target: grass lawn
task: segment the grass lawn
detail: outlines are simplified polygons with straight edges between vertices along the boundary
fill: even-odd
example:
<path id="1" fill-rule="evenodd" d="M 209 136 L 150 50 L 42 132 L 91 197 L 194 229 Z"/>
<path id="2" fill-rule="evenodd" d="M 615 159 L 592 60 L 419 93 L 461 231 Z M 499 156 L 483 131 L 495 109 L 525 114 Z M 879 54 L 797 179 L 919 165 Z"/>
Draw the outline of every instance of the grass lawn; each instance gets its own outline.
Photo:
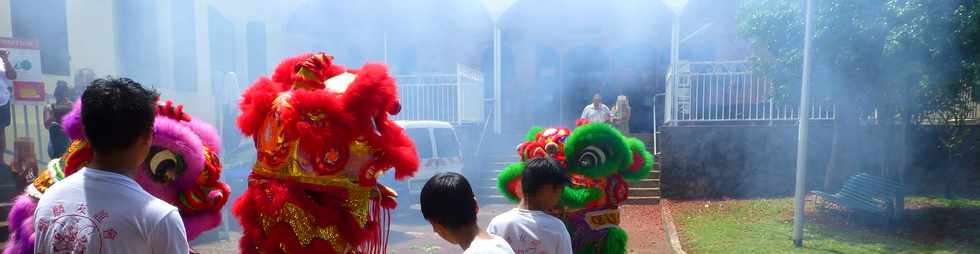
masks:
<path id="1" fill-rule="evenodd" d="M 852 223 L 847 218 L 831 213 L 814 213 L 811 202 L 807 202 L 807 222 L 804 232 L 804 249 L 795 249 L 792 243 L 792 198 L 787 198 L 773 199 L 713 201 L 691 201 L 674 203 L 672 207 L 674 219 L 685 250 L 691 253 L 980 253 L 980 200 L 950 200 L 930 198 L 907 198 L 907 221 L 895 231 L 890 231 L 881 226 Z"/>

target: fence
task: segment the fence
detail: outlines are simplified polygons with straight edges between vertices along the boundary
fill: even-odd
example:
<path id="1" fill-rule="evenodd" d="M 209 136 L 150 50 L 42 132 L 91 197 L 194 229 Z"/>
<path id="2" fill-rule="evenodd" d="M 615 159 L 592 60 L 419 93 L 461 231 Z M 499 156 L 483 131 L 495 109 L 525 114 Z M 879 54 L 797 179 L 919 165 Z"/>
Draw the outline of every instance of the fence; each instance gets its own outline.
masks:
<path id="1" fill-rule="evenodd" d="M 481 72 L 462 65 L 457 65 L 456 73 L 450 74 L 436 74 L 400 75 L 396 76 L 399 88 L 399 94 L 402 105 L 402 111 L 394 118 L 398 120 L 429 120 L 444 121 L 459 125 L 466 123 L 473 123 L 482 122 L 484 113 L 483 90 L 483 76 Z"/>
<path id="2" fill-rule="evenodd" d="M 666 97 L 665 120 L 669 125 L 681 122 L 757 121 L 774 121 L 797 120 L 799 116 L 799 104 L 792 102 L 776 102 L 771 95 L 772 85 L 768 79 L 753 74 L 749 68 L 750 64 L 745 61 L 720 61 L 716 62 L 682 62 L 674 66 L 676 74 L 669 74 L 667 80 L 668 84 Z M 814 103 L 810 104 L 810 120 L 830 120 L 836 118 L 836 106 L 827 104 Z"/>
<path id="3" fill-rule="evenodd" d="M 20 137 L 28 137 L 34 142 L 34 150 L 40 167 L 43 168 L 51 158 L 49 157 L 48 152 L 49 135 L 43 124 L 44 120 L 43 116 L 44 108 L 44 104 L 34 103 L 25 103 L 12 101 L 11 110 L 11 124 L 4 130 L 6 134 L 5 145 L 7 155 L 13 155 L 14 147 L 14 142 Z M 12 160 L 3 160 L 8 163 Z"/>

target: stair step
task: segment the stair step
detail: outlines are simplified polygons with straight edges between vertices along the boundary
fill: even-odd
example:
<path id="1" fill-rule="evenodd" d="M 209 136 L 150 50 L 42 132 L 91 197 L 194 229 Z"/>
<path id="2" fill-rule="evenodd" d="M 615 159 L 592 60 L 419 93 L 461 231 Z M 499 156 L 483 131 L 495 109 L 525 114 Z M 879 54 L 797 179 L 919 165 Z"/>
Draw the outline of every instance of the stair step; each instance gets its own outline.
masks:
<path id="1" fill-rule="evenodd" d="M 493 204 L 511 204 L 511 202 L 505 197 L 501 195 L 488 195 L 484 196 L 478 196 L 477 198 L 480 203 L 480 205 Z"/>
<path id="2" fill-rule="evenodd" d="M 641 188 L 630 188 L 629 191 L 629 195 L 631 198 L 634 197 L 649 197 L 660 196 L 661 192 L 660 188 L 659 187 L 653 188 L 645 188 L 639 187 Z"/>
<path id="3" fill-rule="evenodd" d="M 13 204 L 12 202 L 3 202 L 5 203 L 0 203 L 0 218 L 2 218 L 2 220 L 6 220 L 7 217 L 11 208 L 12 208 Z"/>
<path id="4" fill-rule="evenodd" d="M 10 230 L 8 221 L 4 221 L 0 222 L 0 241 L 7 241 L 9 236 L 9 230 Z"/>
<path id="5" fill-rule="evenodd" d="M 631 197 L 624 203 L 629 204 L 658 204 L 660 201 L 661 197 L 660 196 L 657 196 L 653 197 Z"/>
<path id="6" fill-rule="evenodd" d="M 644 179 L 638 182 L 630 183 L 630 187 L 633 188 L 658 188 L 661 186 L 661 182 L 657 179 Z"/>
<path id="7" fill-rule="evenodd" d="M 499 162 L 492 162 L 488 163 L 488 168 L 485 169 L 489 170 L 498 170 L 496 171 L 502 170 L 511 164 L 515 163 L 517 161 L 503 161 Z"/>
<path id="8" fill-rule="evenodd" d="M 649 174 L 648 179 L 661 179 L 661 171 L 659 170 L 651 170 L 651 172 Z"/>

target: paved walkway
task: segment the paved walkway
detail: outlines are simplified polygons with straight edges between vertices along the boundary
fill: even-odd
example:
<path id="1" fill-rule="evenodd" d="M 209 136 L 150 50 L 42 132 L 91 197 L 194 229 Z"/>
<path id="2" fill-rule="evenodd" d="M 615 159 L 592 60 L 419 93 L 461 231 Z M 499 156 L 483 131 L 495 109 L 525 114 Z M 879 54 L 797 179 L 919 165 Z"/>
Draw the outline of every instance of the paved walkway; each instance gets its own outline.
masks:
<path id="1" fill-rule="evenodd" d="M 416 206 L 399 208 L 396 212 L 391 229 L 390 241 L 388 253 L 432 253 L 436 254 L 449 253 L 461 253 L 462 251 L 458 246 L 449 244 L 440 238 L 432 231 L 431 227 L 422 217 L 417 205 Z M 630 235 L 629 253 L 667 253 L 664 241 L 662 225 L 660 221 L 660 205 L 625 205 L 622 224 Z M 239 232 L 231 232 L 231 241 L 214 241 L 205 243 L 195 244 L 194 248 L 202 253 L 211 254 L 239 254 L 237 239 L 241 237 Z M 485 227 L 493 217 L 510 209 L 514 206 L 506 204 L 494 204 L 481 207 L 478 217 L 480 227 Z"/>

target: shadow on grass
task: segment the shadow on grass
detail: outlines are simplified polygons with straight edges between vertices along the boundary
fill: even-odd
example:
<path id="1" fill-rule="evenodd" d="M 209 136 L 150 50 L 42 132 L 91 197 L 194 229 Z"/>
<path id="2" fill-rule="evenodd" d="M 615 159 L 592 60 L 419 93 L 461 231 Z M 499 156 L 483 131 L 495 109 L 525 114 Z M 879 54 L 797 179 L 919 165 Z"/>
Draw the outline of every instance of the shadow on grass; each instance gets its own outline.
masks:
<path id="1" fill-rule="evenodd" d="M 813 230 L 821 232 L 814 237 L 819 238 L 831 238 L 836 241 L 859 243 L 865 244 L 871 242 L 880 243 L 881 250 L 890 253 L 910 253 L 924 251 L 957 251 L 973 253 L 980 253 L 980 208 L 970 207 L 921 207 L 904 210 L 904 220 L 888 222 L 885 215 L 858 214 L 843 212 L 827 211 L 809 214 L 808 222 L 812 224 Z"/>
<path id="2" fill-rule="evenodd" d="M 724 201 L 690 201 L 673 204 L 675 222 L 679 228 L 685 247 L 700 253 L 918 253 L 980 253 L 977 240 L 980 236 L 980 207 L 975 206 L 957 207 L 933 207 L 923 206 L 906 209 L 906 221 L 892 225 L 880 223 L 882 215 L 858 216 L 845 213 L 818 212 L 808 208 L 803 248 L 794 248 L 792 242 L 792 198 L 777 199 L 732 200 Z"/>

